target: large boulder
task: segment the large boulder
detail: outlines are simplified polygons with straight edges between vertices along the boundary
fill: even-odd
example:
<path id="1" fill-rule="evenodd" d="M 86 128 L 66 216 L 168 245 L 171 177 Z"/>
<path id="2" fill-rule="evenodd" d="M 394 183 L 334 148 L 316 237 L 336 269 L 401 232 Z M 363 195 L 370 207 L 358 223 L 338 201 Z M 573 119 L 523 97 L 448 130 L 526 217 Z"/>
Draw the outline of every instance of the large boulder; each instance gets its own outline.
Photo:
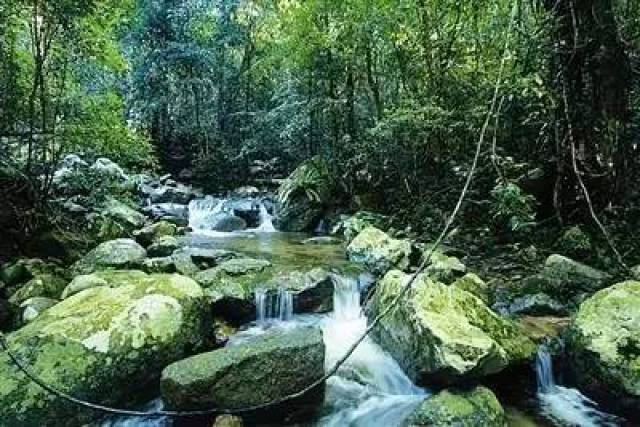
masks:
<path id="1" fill-rule="evenodd" d="M 8 345 L 14 355 L 26 365 L 32 373 L 53 387 L 71 395 L 90 401 L 115 406 L 128 406 L 136 404 L 135 398 L 148 386 L 156 382 L 163 367 L 186 356 L 199 341 L 204 329 L 202 291 L 196 282 L 183 276 L 169 275 L 118 277 L 119 283 L 88 289 L 77 294 L 43 312 L 29 324 L 7 336 Z M 0 409 L 2 425 L 47 426 L 79 426 L 99 416 L 42 389 L 15 367 L 3 351 L 0 355 Z"/>
<path id="2" fill-rule="evenodd" d="M 278 230 L 294 232 L 311 231 L 322 217 L 327 206 L 331 201 L 334 191 L 334 187 L 327 161 L 319 157 L 315 157 L 298 167 L 282 184 L 279 188 L 277 197 L 278 203 L 275 226 Z"/>
<path id="3" fill-rule="evenodd" d="M 491 311 L 478 297 L 455 286 L 448 286 L 430 279 L 426 274 L 418 277 L 408 292 L 375 329 L 375 333 L 381 343 L 395 358 L 410 376 L 421 383 L 449 384 L 470 378 L 475 378 L 499 372 L 512 364 L 522 363 L 530 359 L 536 350 L 533 342 L 526 337 L 519 326 Z M 378 285 L 371 304 L 372 314 L 377 315 L 388 307 L 395 299 L 410 277 L 402 272 L 395 270 L 389 272 Z"/>
<path id="4" fill-rule="evenodd" d="M 174 224 L 178 226 L 184 226 L 188 225 L 188 206 L 185 204 L 167 203 L 151 204 L 142 210 L 155 220 L 163 220 Z"/>
<path id="5" fill-rule="evenodd" d="M 367 227 L 350 243 L 347 249 L 348 256 L 351 261 L 364 264 L 371 272 L 378 275 L 382 275 L 391 269 L 396 268 L 401 270 L 405 270 L 409 267 L 412 250 L 410 242 L 392 238 L 382 231 L 373 227 Z"/>
<path id="6" fill-rule="evenodd" d="M 147 257 L 146 250 L 132 239 L 115 239 L 101 244 L 75 263 L 72 267 L 72 271 L 74 275 L 87 274 L 104 269 L 122 269 L 137 268 L 141 266 L 143 261 Z"/>
<path id="7" fill-rule="evenodd" d="M 596 398 L 607 399 L 624 409 L 637 409 L 640 405 L 640 281 L 627 281 L 601 290 L 582 303 L 567 334 L 566 340 L 570 367 L 580 388 Z"/>
<path id="8" fill-rule="evenodd" d="M 503 427 L 507 425 L 505 413 L 496 396 L 486 387 L 480 386 L 468 391 L 456 390 L 445 390 L 432 397 L 428 398 L 422 405 L 411 414 L 404 424 L 405 427 L 417 427 L 421 426 L 444 427 L 454 426 L 459 427 L 474 427 L 478 426 L 489 427 Z"/>
<path id="9" fill-rule="evenodd" d="M 146 220 L 145 216 L 128 205 L 110 197 L 105 204 L 102 211 L 102 216 L 110 218 L 121 224 L 128 233 L 133 233 L 133 231 L 143 226 Z"/>
<path id="10" fill-rule="evenodd" d="M 19 287 L 11 296 L 8 300 L 15 305 L 19 305 L 30 298 L 41 297 L 57 299 L 60 297 L 67 284 L 67 280 L 58 276 L 50 274 L 40 274 Z"/>
<path id="11" fill-rule="evenodd" d="M 610 284 L 612 278 L 606 273 L 561 255 L 554 254 L 548 257 L 541 272 L 523 279 L 512 292 L 514 298 L 537 294 L 545 294 L 570 310 L 574 309 L 587 297 Z"/>
<path id="12" fill-rule="evenodd" d="M 268 333 L 251 341 L 191 357 L 168 366 L 163 372 L 161 382 L 162 397 L 169 408 L 181 410 L 193 410 L 212 407 L 239 408 L 267 403 L 290 394 L 298 392 L 324 375 L 324 364 L 325 350 L 321 331 L 316 328 L 299 328 L 292 330 L 282 330 Z M 298 420 L 303 416 L 314 412 L 322 403 L 324 396 L 324 387 L 318 387 L 300 398 L 266 410 L 259 419 L 263 422 L 277 419 L 287 422 Z"/>
<path id="13" fill-rule="evenodd" d="M 271 272 L 265 272 L 272 264 L 265 260 L 246 258 L 226 260 L 216 267 L 198 273 L 194 277 L 204 288 L 210 302 L 213 314 L 228 320 L 237 325 L 252 319 L 255 314 L 254 287 L 271 276 Z"/>
<path id="14" fill-rule="evenodd" d="M 192 188 L 188 186 L 167 181 L 167 184 L 157 187 L 159 188 L 151 189 L 148 195 L 150 202 L 154 204 L 163 203 L 188 204 L 190 200 L 194 199 L 197 195 Z"/>

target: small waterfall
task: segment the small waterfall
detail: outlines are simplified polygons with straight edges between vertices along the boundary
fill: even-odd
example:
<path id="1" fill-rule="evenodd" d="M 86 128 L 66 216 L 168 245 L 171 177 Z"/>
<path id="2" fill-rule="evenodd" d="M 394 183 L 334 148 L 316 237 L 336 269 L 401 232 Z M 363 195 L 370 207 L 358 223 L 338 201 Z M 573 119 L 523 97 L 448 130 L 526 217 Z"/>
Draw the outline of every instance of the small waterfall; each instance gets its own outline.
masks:
<path id="1" fill-rule="evenodd" d="M 320 219 L 317 225 L 314 230 L 314 234 L 317 235 L 324 235 L 328 234 L 327 224 L 325 220 L 326 219 Z"/>
<path id="2" fill-rule="evenodd" d="M 555 382 L 554 378 L 552 360 L 551 356 L 546 346 L 543 345 L 539 347 L 536 357 L 536 376 L 538 393 L 548 393 L 552 391 L 555 386 Z"/>
<path id="3" fill-rule="evenodd" d="M 203 199 L 196 199 L 191 201 L 188 206 L 189 220 L 189 227 L 194 230 L 211 230 L 210 224 L 214 216 L 222 211 L 225 201 L 216 199 L 211 196 L 207 196 Z"/>
<path id="4" fill-rule="evenodd" d="M 281 321 L 290 321 L 293 317 L 293 293 L 281 287 L 275 294 L 264 289 L 256 289 L 254 299 L 256 307 L 256 314 L 257 324 L 262 327 L 266 326 L 270 323 L 276 320 Z"/>
<path id="5" fill-rule="evenodd" d="M 260 224 L 258 228 L 253 231 L 267 233 L 275 232 L 277 231 L 273 223 L 273 216 L 268 212 L 267 208 L 262 201 L 259 206 L 260 214 L 259 213 Z"/>
<path id="6" fill-rule="evenodd" d="M 329 427 L 349 425 L 367 427 L 371 426 L 388 427 L 398 426 L 426 398 L 426 391 L 413 384 L 394 359 L 374 342 L 371 338 L 367 337 L 339 370 L 338 374 L 330 378 L 327 383 L 327 404 L 332 412 L 320 420 L 319 425 Z M 339 360 L 367 328 L 367 320 L 360 306 L 360 287 L 357 280 L 334 275 L 334 311 L 323 325 L 323 334 L 326 347 L 325 369 L 331 368 Z"/>
<path id="7" fill-rule="evenodd" d="M 288 321 L 292 319 L 293 315 L 293 296 L 291 292 L 282 288 L 279 288 L 277 296 L 278 318 L 281 321 Z"/>
<path id="8" fill-rule="evenodd" d="M 576 389 L 556 385 L 553 372 L 553 366 L 551 354 L 545 345 L 540 345 L 536 357 L 536 363 L 537 395 L 543 412 L 547 417 L 564 424 L 588 427 L 617 426 L 620 420 L 613 415 L 597 410 L 597 403 L 583 395 Z"/>

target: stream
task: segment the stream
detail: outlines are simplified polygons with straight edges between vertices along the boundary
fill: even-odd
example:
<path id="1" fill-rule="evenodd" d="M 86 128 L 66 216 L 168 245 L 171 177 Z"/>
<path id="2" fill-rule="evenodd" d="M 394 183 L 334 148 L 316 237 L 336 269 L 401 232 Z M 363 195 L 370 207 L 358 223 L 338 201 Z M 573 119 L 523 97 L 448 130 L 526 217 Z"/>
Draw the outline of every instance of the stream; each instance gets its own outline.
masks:
<path id="1" fill-rule="evenodd" d="M 284 290 L 270 296 L 258 286 L 255 292 L 256 320 L 231 337 L 228 346 L 249 342 L 274 328 L 285 329 L 309 325 L 321 327 L 326 348 L 325 369 L 329 370 L 366 329 L 367 319 L 361 306 L 361 297 L 373 283 L 372 277 L 346 261 L 343 245 L 305 245 L 301 243 L 308 235 L 277 232 L 264 204 L 260 204 L 260 224 L 257 228 L 229 233 L 205 231 L 207 219 L 220 212 L 223 202 L 209 197 L 191 202 L 189 223 L 194 232 L 187 236 L 189 246 L 237 251 L 247 256 L 268 259 L 275 269 L 324 267 L 331 270 L 334 287 L 333 312 L 325 314 L 293 314 L 293 296 Z M 371 338 L 367 337 L 337 373 L 327 381 L 324 404 L 317 418 L 311 425 L 322 427 L 352 426 L 357 427 L 399 427 L 412 411 L 431 395 L 431 391 L 415 385 L 392 357 Z M 622 425 L 621 420 L 598 409 L 597 404 L 584 396 L 577 390 L 557 385 L 553 376 L 552 359 L 545 346 L 540 346 L 535 366 L 538 387 L 535 396 L 535 410 L 506 407 L 510 426 L 609 426 Z M 164 418 L 147 419 L 119 417 L 103 421 L 101 427 L 164 427 L 173 426 L 172 420 Z M 140 409 L 162 409 L 162 403 L 159 398 Z"/>

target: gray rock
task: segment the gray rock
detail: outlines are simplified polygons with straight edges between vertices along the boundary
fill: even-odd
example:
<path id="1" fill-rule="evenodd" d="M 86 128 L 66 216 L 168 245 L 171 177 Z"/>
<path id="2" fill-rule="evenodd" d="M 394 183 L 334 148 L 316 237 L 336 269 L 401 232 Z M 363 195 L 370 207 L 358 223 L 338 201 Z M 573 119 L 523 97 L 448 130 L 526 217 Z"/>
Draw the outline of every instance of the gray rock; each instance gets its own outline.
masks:
<path id="1" fill-rule="evenodd" d="M 139 268 L 144 260 L 147 256 L 146 250 L 132 239 L 115 239 L 101 244 L 75 263 L 72 267 L 72 271 L 74 275 L 87 274 L 104 269 L 124 269 Z"/>
<path id="2" fill-rule="evenodd" d="M 245 343 L 198 355 L 175 363 L 164 369 L 161 381 L 162 397 L 169 408 L 184 410 L 211 407 L 237 408 L 265 403 L 299 391 L 324 375 L 324 345 L 321 331 L 316 328 L 299 328 L 293 330 L 272 332 Z M 276 408 L 271 408 L 261 416 L 261 422 L 278 420 L 289 422 L 305 420 L 305 416 L 313 413 L 322 404 L 324 396 L 323 387 L 317 389 L 299 399 Z"/>
<path id="3" fill-rule="evenodd" d="M 21 312 L 21 319 L 22 323 L 29 323 L 41 314 L 41 313 L 57 304 L 58 300 L 42 297 L 34 297 L 28 299 L 21 303 L 19 307 Z"/>
<path id="4" fill-rule="evenodd" d="M 164 236 L 157 238 L 155 242 L 147 248 L 147 252 L 150 257 L 167 257 L 172 255 L 174 251 L 175 251 L 181 247 L 181 242 L 176 238 L 172 236 Z"/>
<path id="5" fill-rule="evenodd" d="M 516 298 L 510 305 L 508 310 L 510 314 L 542 316 L 562 316 L 568 314 L 567 308 L 560 303 L 544 293 L 537 293 Z"/>

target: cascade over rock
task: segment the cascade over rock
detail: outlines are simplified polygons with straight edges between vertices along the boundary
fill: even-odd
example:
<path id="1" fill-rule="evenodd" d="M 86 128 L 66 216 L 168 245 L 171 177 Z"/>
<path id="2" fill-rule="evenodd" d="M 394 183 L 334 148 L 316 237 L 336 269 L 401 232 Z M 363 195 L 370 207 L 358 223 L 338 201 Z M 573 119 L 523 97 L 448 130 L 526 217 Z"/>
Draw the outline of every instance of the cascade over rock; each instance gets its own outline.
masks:
<path id="1" fill-rule="evenodd" d="M 170 408 L 185 410 L 212 407 L 237 408 L 265 403 L 299 391 L 322 376 L 324 372 L 325 349 L 321 331 L 316 328 L 303 327 L 290 330 L 281 330 L 266 334 L 250 342 L 236 345 L 191 357 L 168 366 L 162 373 L 161 387 L 163 399 Z M 323 387 L 319 387 L 300 398 L 268 410 L 268 416 L 290 421 L 312 413 L 322 403 L 324 395 Z M 265 422 L 265 418 L 261 416 L 260 421 Z"/>
<path id="2" fill-rule="evenodd" d="M 119 406 L 132 404 L 132 398 L 147 385 L 152 384 L 163 367 L 186 356 L 204 333 L 202 289 L 192 279 L 176 275 L 144 275 L 123 273 L 107 285 L 85 290 L 44 311 L 30 323 L 7 337 L 8 344 L 15 355 L 37 376 L 55 388 L 90 401 Z M 96 417 L 96 413 L 82 410 L 77 406 L 46 392 L 15 367 L 4 352 L 0 352 L 0 425 L 79 426 Z"/>
<path id="3" fill-rule="evenodd" d="M 637 408 L 640 403 L 640 281 L 627 281 L 601 290 L 582 303 L 567 333 L 567 348 L 570 360 L 569 366 L 573 372 L 579 386 L 592 396 L 610 399 L 612 403 L 624 409 Z"/>
<path id="4" fill-rule="evenodd" d="M 467 378 L 479 377 L 499 372 L 510 365 L 524 362 L 530 359 L 535 352 L 535 344 L 524 335 L 520 327 L 512 321 L 503 318 L 489 309 L 479 298 L 455 286 L 449 286 L 433 281 L 423 274 L 416 279 L 411 290 L 387 316 L 381 320 L 375 333 L 381 343 L 396 359 L 409 375 L 422 383 L 454 383 Z M 391 303 L 409 278 L 405 273 L 395 270 L 389 272 L 378 285 L 371 304 L 372 314 L 376 315 Z"/>

